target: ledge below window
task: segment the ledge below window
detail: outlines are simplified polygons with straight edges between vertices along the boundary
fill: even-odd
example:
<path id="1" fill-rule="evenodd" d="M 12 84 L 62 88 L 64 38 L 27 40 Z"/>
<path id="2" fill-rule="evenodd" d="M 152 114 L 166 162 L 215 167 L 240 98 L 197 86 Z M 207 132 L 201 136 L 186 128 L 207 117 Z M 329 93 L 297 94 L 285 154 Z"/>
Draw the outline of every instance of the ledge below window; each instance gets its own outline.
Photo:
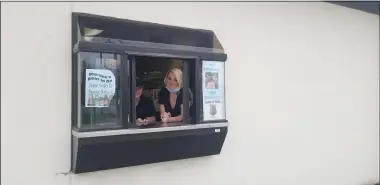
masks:
<path id="1" fill-rule="evenodd" d="M 80 132 L 72 131 L 73 142 L 72 157 L 72 169 L 73 173 L 80 173 L 103 170 L 132 166 L 159 162 L 175 160 L 219 154 L 221 150 L 228 131 L 228 123 L 212 123 L 208 124 L 186 125 L 181 126 L 169 127 L 138 129 L 131 129 L 85 132 Z"/>

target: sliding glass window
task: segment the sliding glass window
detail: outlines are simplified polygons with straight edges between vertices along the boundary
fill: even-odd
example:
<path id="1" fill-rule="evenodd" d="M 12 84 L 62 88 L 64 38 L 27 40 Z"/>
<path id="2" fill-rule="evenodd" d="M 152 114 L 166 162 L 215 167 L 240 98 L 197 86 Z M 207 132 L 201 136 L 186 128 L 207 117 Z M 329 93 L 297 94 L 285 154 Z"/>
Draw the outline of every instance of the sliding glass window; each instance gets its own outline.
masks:
<path id="1" fill-rule="evenodd" d="M 119 128 L 122 127 L 121 110 L 121 99 L 122 95 L 121 86 L 121 54 L 86 52 L 78 52 L 78 59 L 76 65 L 77 79 L 77 126 L 82 130 L 105 129 Z"/>

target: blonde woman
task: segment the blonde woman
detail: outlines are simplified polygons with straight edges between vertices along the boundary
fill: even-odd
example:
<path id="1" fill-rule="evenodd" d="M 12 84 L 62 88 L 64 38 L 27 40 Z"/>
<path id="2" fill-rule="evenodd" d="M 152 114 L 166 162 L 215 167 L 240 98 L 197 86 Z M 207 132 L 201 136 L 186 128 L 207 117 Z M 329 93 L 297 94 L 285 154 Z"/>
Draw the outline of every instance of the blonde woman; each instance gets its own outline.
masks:
<path id="1" fill-rule="evenodd" d="M 159 91 L 158 95 L 158 99 L 160 110 L 161 118 L 162 122 L 166 123 L 175 122 L 181 122 L 183 119 L 183 102 L 182 104 L 183 96 L 183 84 L 182 71 L 175 68 L 169 71 L 168 71 L 164 80 L 165 86 Z M 192 100 L 192 95 L 190 90 L 189 95 L 190 100 Z M 189 104 L 191 107 L 191 102 Z"/>

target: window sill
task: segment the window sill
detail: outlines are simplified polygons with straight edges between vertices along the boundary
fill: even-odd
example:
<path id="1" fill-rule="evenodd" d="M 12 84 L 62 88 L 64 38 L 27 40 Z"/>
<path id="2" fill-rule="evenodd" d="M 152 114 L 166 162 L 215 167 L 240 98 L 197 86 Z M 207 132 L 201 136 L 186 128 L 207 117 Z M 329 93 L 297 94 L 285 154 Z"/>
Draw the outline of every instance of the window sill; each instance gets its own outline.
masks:
<path id="1" fill-rule="evenodd" d="M 230 124 L 227 122 L 221 122 L 217 123 L 204 123 L 200 124 L 175 126 L 170 126 L 151 128 L 131 128 L 127 129 L 107 130 L 100 131 L 82 132 L 77 132 L 79 131 L 73 129 L 72 131 L 72 135 L 77 138 L 90 138 L 94 137 L 115 136 L 119 135 L 138 134 L 150 133 L 163 132 L 173 131 L 190 130 L 198 129 L 213 128 L 222 127 L 226 127 Z"/>

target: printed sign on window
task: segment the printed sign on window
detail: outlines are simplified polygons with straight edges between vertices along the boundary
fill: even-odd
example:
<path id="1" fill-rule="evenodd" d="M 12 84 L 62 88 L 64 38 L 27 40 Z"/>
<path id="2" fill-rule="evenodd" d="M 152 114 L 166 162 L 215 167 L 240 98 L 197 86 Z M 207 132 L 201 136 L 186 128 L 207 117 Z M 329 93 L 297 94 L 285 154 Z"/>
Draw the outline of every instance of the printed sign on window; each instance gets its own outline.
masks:
<path id="1" fill-rule="evenodd" d="M 85 85 L 86 85 L 85 92 L 85 107 L 108 107 L 115 93 L 116 86 L 114 74 L 110 71 L 109 70 L 91 69 L 86 69 L 86 76 Z"/>
<path id="2" fill-rule="evenodd" d="M 202 79 L 203 89 L 203 118 L 205 121 L 212 120 L 218 120 L 225 119 L 225 115 L 224 92 L 224 63 L 215 61 L 203 61 Z"/>

